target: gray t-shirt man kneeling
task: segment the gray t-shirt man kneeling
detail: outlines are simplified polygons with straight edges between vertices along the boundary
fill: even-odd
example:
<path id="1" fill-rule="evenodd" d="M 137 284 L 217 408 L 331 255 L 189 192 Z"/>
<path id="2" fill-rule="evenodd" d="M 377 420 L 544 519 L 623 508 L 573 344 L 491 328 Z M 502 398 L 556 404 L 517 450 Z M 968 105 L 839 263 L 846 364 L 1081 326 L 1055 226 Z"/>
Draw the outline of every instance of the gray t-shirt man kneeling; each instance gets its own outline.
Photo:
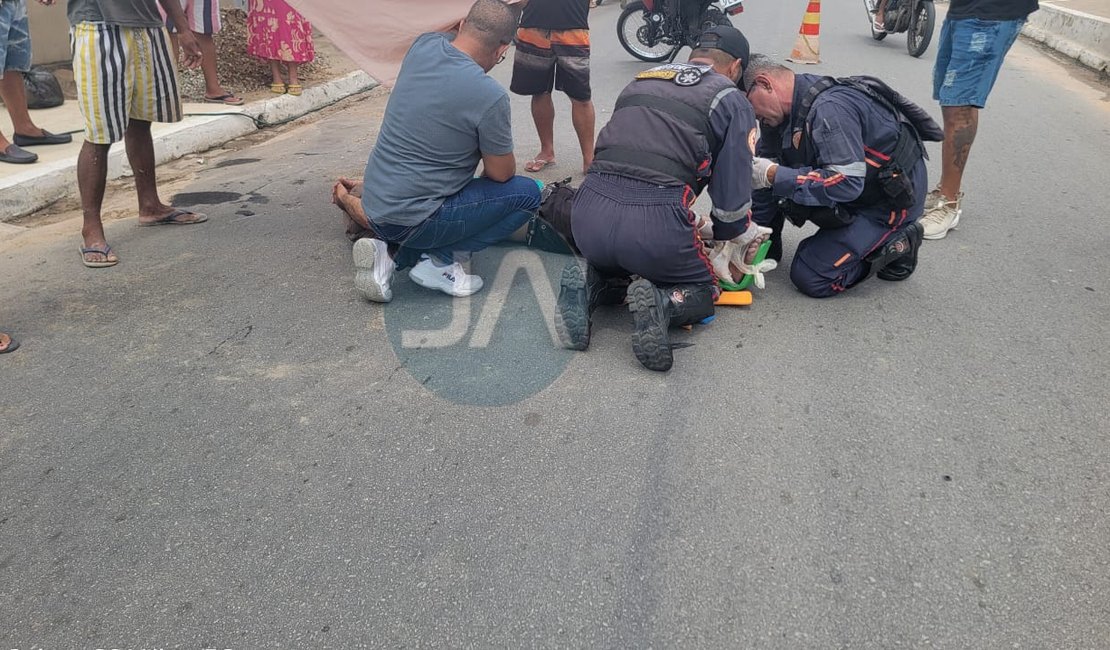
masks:
<path id="1" fill-rule="evenodd" d="M 440 33 L 424 34 L 415 40 L 406 56 L 388 104 L 380 134 L 367 163 L 362 190 L 362 208 L 376 237 L 355 242 L 356 286 L 369 301 L 386 302 L 392 299 L 391 283 L 393 270 L 411 267 L 410 276 L 417 284 L 456 296 L 469 296 L 483 287 L 480 277 L 466 273 L 459 260 L 503 240 L 526 223 L 540 203 L 540 191 L 534 179 L 515 175 L 509 99 L 506 90 L 486 73 L 499 63 L 512 41 L 520 10 L 499 0 L 476 0 L 455 39 Z M 484 165 L 482 177 L 474 178 L 479 161 Z"/>

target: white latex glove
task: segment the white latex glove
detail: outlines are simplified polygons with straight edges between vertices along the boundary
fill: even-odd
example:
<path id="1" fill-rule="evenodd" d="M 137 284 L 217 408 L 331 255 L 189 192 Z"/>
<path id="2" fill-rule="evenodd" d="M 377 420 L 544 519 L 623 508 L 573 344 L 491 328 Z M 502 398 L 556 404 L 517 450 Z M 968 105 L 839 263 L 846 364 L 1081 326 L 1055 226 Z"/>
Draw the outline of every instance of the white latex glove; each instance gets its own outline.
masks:
<path id="1" fill-rule="evenodd" d="M 760 289 L 765 288 L 765 280 L 764 273 L 777 268 L 776 260 L 767 259 L 757 264 L 746 264 L 745 259 L 748 247 L 758 238 L 770 235 L 772 229 L 753 224 L 743 233 L 732 240 L 715 242 L 713 250 L 709 257 L 711 265 L 718 278 L 730 282 L 734 282 L 730 268 L 730 264 L 735 266 L 742 272 L 753 276 L 753 281 L 756 287 Z"/>
<path id="2" fill-rule="evenodd" d="M 753 158 L 752 177 L 752 190 L 766 189 L 772 186 L 768 173 L 771 167 L 777 163 L 766 158 L 756 157 Z"/>
<path id="3" fill-rule="evenodd" d="M 700 217 L 697 227 L 700 236 L 703 241 L 713 241 L 713 223 L 711 218 L 707 217 Z"/>

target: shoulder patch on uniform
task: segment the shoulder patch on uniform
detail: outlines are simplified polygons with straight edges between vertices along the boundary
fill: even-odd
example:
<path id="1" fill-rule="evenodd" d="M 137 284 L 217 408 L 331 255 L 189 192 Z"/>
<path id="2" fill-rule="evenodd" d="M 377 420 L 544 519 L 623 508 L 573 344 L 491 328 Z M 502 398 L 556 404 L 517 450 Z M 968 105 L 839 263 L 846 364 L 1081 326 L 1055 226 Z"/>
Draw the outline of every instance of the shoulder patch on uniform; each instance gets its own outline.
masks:
<path id="1" fill-rule="evenodd" d="M 692 86 L 698 84 L 703 76 L 712 69 L 711 66 L 680 63 L 671 63 L 646 70 L 637 74 L 635 78 L 639 80 L 650 79 L 658 79 L 671 80 L 679 86 Z"/>

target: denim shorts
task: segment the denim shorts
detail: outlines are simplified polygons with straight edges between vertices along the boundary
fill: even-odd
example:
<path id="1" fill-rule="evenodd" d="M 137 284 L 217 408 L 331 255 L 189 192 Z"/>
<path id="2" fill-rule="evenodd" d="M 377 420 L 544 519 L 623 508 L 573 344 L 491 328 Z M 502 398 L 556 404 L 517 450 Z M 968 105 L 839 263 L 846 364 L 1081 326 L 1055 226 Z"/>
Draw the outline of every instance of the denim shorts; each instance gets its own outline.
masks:
<path id="1" fill-rule="evenodd" d="M 933 80 L 933 97 L 943 106 L 974 106 L 982 109 L 996 80 L 1006 55 L 1024 25 L 1025 20 L 991 21 L 972 18 L 944 21 L 940 36 Z"/>
<path id="2" fill-rule="evenodd" d="M 26 0 L 1 0 L 0 5 L 0 79 L 6 70 L 25 72 L 30 69 L 32 56 L 30 35 L 26 7 Z"/>

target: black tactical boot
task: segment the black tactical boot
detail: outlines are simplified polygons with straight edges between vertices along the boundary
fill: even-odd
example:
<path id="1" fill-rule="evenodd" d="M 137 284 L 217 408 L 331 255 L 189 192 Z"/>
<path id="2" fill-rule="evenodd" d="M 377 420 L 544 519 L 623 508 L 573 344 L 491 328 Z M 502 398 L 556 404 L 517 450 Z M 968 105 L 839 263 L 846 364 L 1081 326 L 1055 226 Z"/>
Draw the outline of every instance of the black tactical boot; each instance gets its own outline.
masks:
<path id="1" fill-rule="evenodd" d="M 592 323 L 592 315 L 598 306 L 620 304 L 624 299 L 627 288 L 627 281 L 620 278 L 606 278 L 590 265 L 584 272 L 581 264 L 573 262 L 565 267 L 562 273 L 560 290 L 555 317 L 556 332 L 565 348 L 576 350 L 586 350 L 589 346 Z"/>
<path id="2" fill-rule="evenodd" d="M 662 289 L 641 278 L 632 283 L 628 288 L 627 301 L 634 318 L 634 329 L 632 340 L 633 352 L 640 363 L 649 370 L 666 371 L 673 366 L 673 354 L 668 331 L 670 325 L 685 325 L 699 323 L 714 313 L 713 301 L 714 293 L 712 285 L 676 285 L 667 289 Z"/>
<path id="3" fill-rule="evenodd" d="M 880 279 L 890 281 L 902 281 L 909 277 L 914 271 L 917 264 L 918 252 L 923 239 L 923 226 L 917 221 L 904 228 L 890 241 L 869 255 L 866 260 L 872 264 L 872 270 Z"/>

